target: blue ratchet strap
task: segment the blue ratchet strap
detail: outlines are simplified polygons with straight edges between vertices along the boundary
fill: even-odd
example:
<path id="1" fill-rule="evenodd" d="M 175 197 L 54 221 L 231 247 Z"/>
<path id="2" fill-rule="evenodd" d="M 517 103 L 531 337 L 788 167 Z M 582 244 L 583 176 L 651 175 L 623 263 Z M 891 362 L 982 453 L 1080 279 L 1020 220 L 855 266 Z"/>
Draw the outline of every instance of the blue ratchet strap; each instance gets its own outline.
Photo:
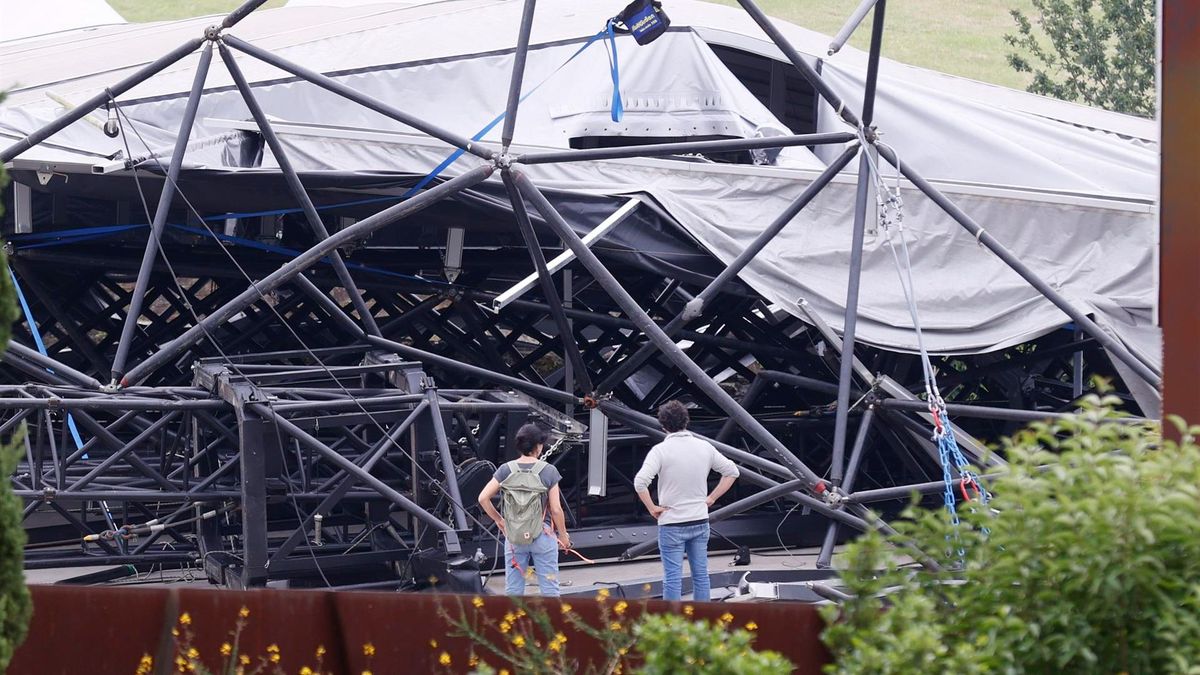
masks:
<path id="1" fill-rule="evenodd" d="M 609 42 L 608 52 L 613 89 L 611 108 L 611 119 L 615 122 L 621 122 L 623 118 L 623 103 L 620 92 L 618 55 L 615 39 L 614 22 L 611 18 L 607 24 L 606 31 Z"/>

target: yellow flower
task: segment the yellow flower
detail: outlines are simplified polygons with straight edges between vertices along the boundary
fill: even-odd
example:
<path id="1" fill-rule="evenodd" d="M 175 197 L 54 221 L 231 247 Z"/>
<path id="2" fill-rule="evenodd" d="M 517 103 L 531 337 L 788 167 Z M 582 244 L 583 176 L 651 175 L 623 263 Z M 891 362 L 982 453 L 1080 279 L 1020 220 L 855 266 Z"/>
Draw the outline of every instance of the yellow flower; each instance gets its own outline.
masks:
<path id="1" fill-rule="evenodd" d="M 429 642 L 431 648 L 436 649 L 438 645 L 438 643 L 436 639 L 431 639 Z"/>
<path id="2" fill-rule="evenodd" d="M 248 618 L 250 614 L 248 607 L 242 606 L 239 611 L 239 617 L 244 618 Z"/>
<path id="3" fill-rule="evenodd" d="M 447 666 L 451 665 L 452 660 L 450 655 L 444 651 L 439 655 L 439 663 L 443 666 Z"/>
<path id="4" fill-rule="evenodd" d="M 518 634 L 512 639 L 512 643 L 519 648 L 523 647 L 526 643 L 524 636 Z"/>
<path id="5" fill-rule="evenodd" d="M 754 631 L 758 629 L 758 624 L 753 621 L 749 621 L 745 626 L 746 630 L 750 631 Z"/>
<path id="6" fill-rule="evenodd" d="M 506 669 L 501 669 L 498 675 L 512 675 L 509 673 L 511 672 Z"/>
<path id="7" fill-rule="evenodd" d="M 280 649 L 279 649 L 278 645 L 273 643 L 266 648 L 266 651 L 270 653 L 279 653 Z"/>
<path id="8" fill-rule="evenodd" d="M 511 630 L 511 625 L 508 621 L 503 621 L 499 624 L 499 628 L 502 633 L 507 633 Z"/>
<path id="9" fill-rule="evenodd" d="M 597 593 L 597 598 L 599 601 L 603 601 L 609 597 L 610 593 L 607 588 L 601 588 Z"/>
<path id="10" fill-rule="evenodd" d="M 180 634 L 177 628 L 172 628 L 172 635 L 177 638 Z"/>
<path id="11" fill-rule="evenodd" d="M 484 602 L 481 597 L 475 596 L 472 600 L 473 607 L 480 608 L 484 607 Z"/>
<path id="12" fill-rule="evenodd" d="M 280 659 L 280 655 L 277 653 L 274 653 L 270 654 L 269 659 L 272 663 L 279 663 Z"/>
<path id="13" fill-rule="evenodd" d="M 619 631 L 621 628 L 621 624 L 618 622 L 614 621 L 609 624 L 609 626 L 610 630 L 615 631 Z"/>
<path id="14" fill-rule="evenodd" d="M 694 608 L 690 605 L 685 605 L 683 609 L 685 615 L 691 617 L 694 613 Z"/>
<path id="15" fill-rule="evenodd" d="M 363 670 L 361 674 L 362 675 L 373 675 L 371 671 L 369 670 Z"/>
<path id="16" fill-rule="evenodd" d="M 527 614 L 526 613 L 523 609 L 519 608 L 518 607 L 516 614 L 517 618 L 523 617 Z"/>
<path id="17" fill-rule="evenodd" d="M 249 665 L 251 661 L 248 655 L 243 654 L 239 656 L 239 662 L 242 666 Z"/>
<path id="18" fill-rule="evenodd" d="M 188 659 L 197 659 L 200 655 L 199 651 L 194 647 L 188 649 L 187 653 Z"/>
<path id="19" fill-rule="evenodd" d="M 614 607 L 614 612 L 618 615 L 622 615 L 626 610 L 628 606 L 627 602 L 621 599 Z"/>
<path id="20" fill-rule="evenodd" d="M 516 621 L 516 616 L 512 612 L 508 612 L 503 616 L 503 621 L 511 624 Z"/>
<path id="21" fill-rule="evenodd" d="M 179 620 L 179 624 L 184 625 L 191 625 L 191 618 L 189 613 L 185 612 L 180 615 Z"/>
<path id="22" fill-rule="evenodd" d="M 733 621 L 734 617 L 731 613 L 727 612 L 719 616 L 719 621 L 724 624 L 727 624 Z"/>
<path id="23" fill-rule="evenodd" d="M 153 659 L 149 654 L 144 654 L 140 661 L 137 669 L 135 672 L 136 675 L 149 675 L 153 670 Z"/>
<path id="24" fill-rule="evenodd" d="M 322 645 L 318 645 L 317 650 L 316 648 L 315 654 L 316 658 L 320 659 L 324 656 L 326 652 L 326 648 Z"/>
<path id="25" fill-rule="evenodd" d="M 299 672 L 299 675 L 315 675 L 311 668 L 307 666 L 303 666 Z"/>
<path id="26" fill-rule="evenodd" d="M 561 603 L 561 611 L 563 615 L 570 613 L 572 610 L 572 606 L 568 603 Z"/>
<path id="27" fill-rule="evenodd" d="M 180 672 L 184 672 L 186 669 L 187 661 L 181 656 L 177 656 L 174 662 L 180 671 Z"/>
<path id="28" fill-rule="evenodd" d="M 563 633 L 559 632 L 555 634 L 554 640 L 561 642 L 559 643 L 564 643 L 567 641 L 567 637 Z"/>
<path id="29" fill-rule="evenodd" d="M 369 642 L 363 645 L 363 653 L 365 656 L 372 657 L 375 655 L 376 651 L 375 646 Z"/>
<path id="30" fill-rule="evenodd" d="M 479 665 L 479 658 L 475 654 L 471 654 L 468 662 L 468 666 L 473 668 Z"/>
<path id="31" fill-rule="evenodd" d="M 222 644 L 220 647 L 220 654 L 223 656 L 227 656 L 231 655 L 232 650 L 232 646 L 227 642 Z"/>
<path id="32" fill-rule="evenodd" d="M 550 651 L 557 653 L 561 650 L 561 645 L 557 642 L 553 641 L 549 643 L 548 647 Z"/>
<path id="33" fill-rule="evenodd" d="M 624 647 L 618 649 L 618 653 L 621 657 L 622 656 L 626 655 L 628 650 Z"/>

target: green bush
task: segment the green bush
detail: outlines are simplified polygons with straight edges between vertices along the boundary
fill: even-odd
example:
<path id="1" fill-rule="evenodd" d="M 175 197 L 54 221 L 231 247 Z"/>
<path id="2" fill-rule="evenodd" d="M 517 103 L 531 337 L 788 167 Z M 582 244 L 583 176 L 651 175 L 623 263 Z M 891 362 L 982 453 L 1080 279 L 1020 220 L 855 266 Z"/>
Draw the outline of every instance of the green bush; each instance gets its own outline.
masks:
<path id="1" fill-rule="evenodd" d="M 753 633 L 744 629 L 729 629 L 726 624 L 732 622 L 732 615 L 727 614 L 719 624 L 711 624 L 707 621 L 694 621 L 677 615 L 663 614 L 645 614 L 634 627 L 636 650 L 643 659 L 643 665 L 636 672 L 648 675 L 675 675 L 681 673 L 700 675 L 785 675 L 792 672 L 793 666 L 786 658 L 776 652 L 752 650 Z"/>
<path id="2" fill-rule="evenodd" d="M 855 599 L 827 611 L 828 626 L 823 637 L 835 656 L 834 673 L 1125 673 L 1129 674 L 1200 673 L 1200 451 L 1195 440 L 1200 427 L 1180 428 L 1182 442 L 1163 441 L 1156 427 L 1120 423 L 1111 408 L 1115 400 L 1085 399 L 1081 413 L 1065 420 L 1035 424 L 1005 444 L 1010 470 L 992 483 L 992 509 L 959 507 L 963 520 L 956 537 L 943 510 L 909 510 L 891 540 L 872 532 L 846 548 L 843 576 Z M 909 541 L 936 560 L 943 569 L 933 572 L 909 563 L 898 545 Z M 956 571 L 962 546 L 964 568 Z"/>

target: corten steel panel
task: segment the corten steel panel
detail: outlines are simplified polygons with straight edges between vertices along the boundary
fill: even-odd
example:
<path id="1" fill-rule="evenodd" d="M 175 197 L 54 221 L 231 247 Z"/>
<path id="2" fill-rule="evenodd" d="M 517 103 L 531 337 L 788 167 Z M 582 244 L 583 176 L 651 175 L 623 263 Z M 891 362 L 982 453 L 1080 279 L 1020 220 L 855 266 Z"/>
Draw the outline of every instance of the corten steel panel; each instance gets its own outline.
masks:
<path id="1" fill-rule="evenodd" d="M 448 628 L 437 612 L 440 605 L 456 616 L 460 605 L 470 609 L 470 597 L 426 594 L 304 591 L 230 591 L 205 588 L 144 588 L 33 586 L 35 613 L 29 636 L 16 654 L 9 673 L 38 675 L 132 673 L 144 652 L 170 661 L 171 631 L 181 611 L 188 611 L 203 661 L 215 666 L 220 643 L 227 640 L 241 606 L 250 608 L 249 624 L 241 638 L 245 653 L 258 656 L 271 644 L 278 645 L 284 672 L 296 673 L 305 665 L 315 667 L 314 649 L 319 645 L 326 647 L 325 668 L 334 673 L 359 673 L 368 666 L 361 647 L 369 641 L 377 650 L 369 665 L 374 673 L 466 672 L 469 641 L 447 637 Z M 756 647 L 780 651 L 797 665 L 796 673 L 818 675 L 829 656 L 820 642 L 821 620 L 814 606 L 797 603 L 743 604 L 696 603 L 693 616 L 714 620 L 729 610 L 738 626 L 752 620 L 758 624 Z M 549 613 L 567 636 L 570 654 L 584 663 L 602 657 L 599 647 L 563 624 L 558 604 L 552 601 Z M 506 597 L 486 597 L 483 611 L 497 619 L 515 607 Z M 598 606 L 594 600 L 570 599 L 573 611 L 597 624 Z M 681 612 L 681 604 L 651 601 L 649 610 Z M 641 613 L 641 602 L 631 602 L 624 618 L 631 621 Z M 442 668 L 436 661 L 443 649 L 452 656 L 452 668 Z M 430 647 L 431 639 L 439 642 L 436 650 Z"/>
<path id="2" fill-rule="evenodd" d="M 1164 337 L 1164 413 L 1180 415 L 1192 423 L 1200 423 L 1200 188 L 1197 164 L 1200 153 L 1200 3 L 1195 0 L 1163 0 L 1161 136 L 1162 160 L 1161 187 L 1161 265 L 1160 314 Z"/>

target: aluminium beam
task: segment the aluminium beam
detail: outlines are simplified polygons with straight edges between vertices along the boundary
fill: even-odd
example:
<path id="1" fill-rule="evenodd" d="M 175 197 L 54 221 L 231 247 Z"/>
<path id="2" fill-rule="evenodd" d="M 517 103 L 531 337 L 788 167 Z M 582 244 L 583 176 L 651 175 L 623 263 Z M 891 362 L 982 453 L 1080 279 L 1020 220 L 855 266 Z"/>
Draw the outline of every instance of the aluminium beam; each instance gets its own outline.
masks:
<path id="1" fill-rule="evenodd" d="M 849 143 L 856 140 L 856 135 L 848 132 L 826 132 L 820 133 L 787 135 L 763 138 L 732 139 L 704 141 L 689 141 L 591 149 L 533 152 L 515 158 L 519 163 L 527 165 L 619 159 L 671 156 L 685 154 L 719 153 L 791 147 Z"/>
<path id="2" fill-rule="evenodd" d="M 523 80 L 524 76 L 532 26 L 535 10 L 536 0 L 525 0 L 523 8 L 509 89 L 502 132 L 502 152 L 507 153 L 513 139 Z"/>
<path id="3" fill-rule="evenodd" d="M 627 217 L 640 203 L 639 199 L 631 198 L 583 237 L 583 241 L 589 247 L 609 233 Z M 533 288 L 539 281 L 539 272 L 535 271 L 510 288 L 491 300 L 492 312 L 498 312 Z M 547 272 L 552 275 L 560 271 L 575 259 L 575 254 L 568 249 L 546 263 Z M 515 209 L 516 196 L 513 200 Z"/>

